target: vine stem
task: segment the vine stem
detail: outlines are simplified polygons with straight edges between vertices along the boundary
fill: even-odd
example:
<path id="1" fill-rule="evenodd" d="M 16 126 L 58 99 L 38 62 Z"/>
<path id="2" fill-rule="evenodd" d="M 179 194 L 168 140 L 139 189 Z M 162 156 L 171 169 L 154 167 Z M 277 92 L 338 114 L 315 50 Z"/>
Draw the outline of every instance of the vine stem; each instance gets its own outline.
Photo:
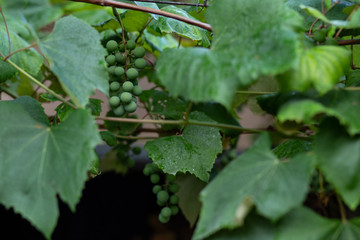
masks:
<path id="1" fill-rule="evenodd" d="M 0 7 L 0 12 L 2 16 L 5 26 L 7 35 L 8 37 L 9 53 L 8 55 L 12 54 L 11 53 L 11 41 L 9 32 L 6 19 L 5 18 L 1 5 Z"/>
<path id="2" fill-rule="evenodd" d="M 143 2 L 152 3 L 166 4 L 175 5 L 189 6 L 204 7 L 208 7 L 208 5 L 207 3 L 203 4 L 197 3 L 191 3 L 181 2 L 165 1 L 149 0 L 129 0 L 127 1 L 131 1 Z"/>
<path id="3" fill-rule="evenodd" d="M 134 5 L 127 3 L 120 2 L 109 0 L 72 0 L 70 1 L 78 2 L 82 2 L 96 5 L 113 7 L 115 8 L 119 8 L 132 10 L 150 13 L 159 15 L 175 19 L 189 24 L 192 25 L 205 29 L 209 31 L 212 31 L 210 24 L 205 23 L 195 20 L 181 16 L 167 12 L 155 9 L 140 6 Z"/>
<path id="4" fill-rule="evenodd" d="M 145 137 L 129 136 L 124 136 L 115 134 L 113 135 L 117 138 L 128 140 L 150 140 L 158 138 L 159 137 Z"/>
<path id="5" fill-rule="evenodd" d="M 339 195 L 339 194 L 336 193 L 337 199 L 339 206 L 341 217 L 342 222 L 346 222 L 347 221 L 345 208 L 344 207 L 343 202 Z"/>
<path id="6" fill-rule="evenodd" d="M 4 61 L 8 63 L 12 66 L 27 77 L 27 78 L 35 83 L 54 96 L 64 103 L 75 109 L 77 109 L 77 107 L 71 103 L 69 102 L 64 98 L 50 89 L 42 83 L 33 77 L 16 64 L 9 59 L 8 59 Z M 0 53 L 0 55 L 4 60 L 5 56 L 4 55 Z"/>

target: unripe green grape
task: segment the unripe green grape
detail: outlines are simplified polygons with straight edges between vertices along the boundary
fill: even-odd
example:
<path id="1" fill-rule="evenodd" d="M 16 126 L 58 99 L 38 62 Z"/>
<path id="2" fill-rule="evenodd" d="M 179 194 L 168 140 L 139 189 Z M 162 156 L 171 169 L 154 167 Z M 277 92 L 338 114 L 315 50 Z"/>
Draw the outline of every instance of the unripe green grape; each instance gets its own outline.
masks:
<path id="1" fill-rule="evenodd" d="M 120 89 L 120 83 L 118 82 L 112 82 L 110 85 L 110 90 L 112 91 L 116 91 Z"/>
<path id="2" fill-rule="evenodd" d="M 125 81 L 122 86 L 122 90 L 126 92 L 131 92 L 134 86 L 132 82 L 128 81 Z"/>
<path id="3" fill-rule="evenodd" d="M 126 60 L 126 56 L 123 56 L 121 53 L 117 52 L 119 53 L 115 53 L 115 57 L 117 62 L 121 64 L 125 64 Z"/>
<path id="4" fill-rule="evenodd" d="M 165 206 L 166 202 L 162 202 L 157 200 L 157 205 L 160 206 Z"/>
<path id="5" fill-rule="evenodd" d="M 139 58 L 135 60 L 134 64 L 136 68 L 141 69 L 145 68 L 146 66 L 146 60 L 143 58 Z"/>
<path id="6" fill-rule="evenodd" d="M 114 74 L 114 69 L 115 71 L 116 66 L 112 66 L 108 68 L 108 72 L 111 74 Z"/>
<path id="7" fill-rule="evenodd" d="M 175 195 L 171 195 L 173 196 L 170 196 L 170 201 L 169 199 L 170 204 L 174 204 L 172 205 L 178 204 L 179 200 L 179 197 Z"/>
<path id="8" fill-rule="evenodd" d="M 120 103 L 120 98 L 117 96 L 112 96 L 109 100 L 109 104 L 113 107 L 115 107 L 119 105 Z"/>
<path id="9" fill-rule="evenodd" d="M 166 178 L 168 182 L 174 182 L 176 180 L 176 176 L 171 174 L 167 174 Z"/>
<path id="10" fill-rule="evenodd" d="M 136 58 L 140 58 L 144 57 L 146 52 L 144 48 L 142 47 L 136 47 L 133 52 L 133 53 Z"/>
<path id="11" fill-rule="evenodd" d="M 159 222 L 164 224 L 169 222 L 170 218 L 169 217 L 167 218 L 160 214 L 159 214 L 158 218 Z"/>
<path id="12" fill-rule="evenodd" d="M 172 210 L 172 215 L 175 215 L 179 212 L 179 208 L 176 206 L 170 206 L 171 212 Z"/>
<path id="13" fill-rule="evenodd" d="M 135 68 L 131 68 L 127 70 L 126 74 L 128 78 L 128 79 L 132 80 L 130 79 L 136 79 L 138 76 L 138 72 Z"/>
<path id="14" fill-rule="evenodd" d="M 113 110 L 114 114 L 117 116 L 123 116 L 125 112 L 124 108 L 121 104 L 120 106 Z"/>
<path id="15" fill-rule="evenodd" d="M 134 166 L 135 164 L 135 160 L 132 158 L 128 158 L 127 163 L 127 167 L 130 168 Z"/>
<path id="16" fill-rule="evenodd" d="M 124 110 L 125 108 L 126 112 L 131 113 L 135 112 L 137 108 L 137 104 L 135 102 L 131 101 L 129 104 L 125 105 Z"/>
<path id="17" fill-rule="evenodd" d="M 179 186 L 175 183 L 171 184 L 169 186 L 169 191 L 173 193 L 174 193 L 178 192 L 179 188 Z"/>
<path id="18" fill-rule="evenodd" d="M 152 191 L 155 195 L 156 194 L 160 191 L 161 191 L 162 187 L 159 185 L 155 185 L 154 187 L 153 185 Z"/>
<path id="19" fill-rule="evenodd" d="M 114 75 L 118 76 L 118 77 L 122 76 L 125 72 L 125 71 L 123 67 L 116 67 L 114 70 Z"/>
<path id="20" fill-rule="evenodd" d="M 132 148 L 132 151 L 135 155 L 139 155 L 141 152 L 141 148 L 137 146 L 136 146 Z"/>
<path id="21" fill-rule="evenodd" d="M 160 176 L 157 174 L 152 174 L 151 173 L 150 178 L 151 183 L 156 184 L 160 182 Z"/>
<path id="22" fill-rule="evenodd" d="M 134 40 L 128 40 L 126 44 L 127 51 L 128 50 L 132 50 L 136 48 L 136 44 Z"/>
<path id="23" fill-rule="evenodd" d="M 166 203 L 168 201 L 169 197 L 169 195 L 167 191 L 163 190 L 162 190 L 158 192 L 157 195 L 157 200 L 161 202 Z"/>
<path id="24" fill-rule="evenodd" d="M 132 93 L 136 96 L 142 95 L 141 94 L 142 92 L 142 88 L 141 87 L 137 85 L 138 86 L 134 86 L 133 90 L 132 88 Z"/>
<path id="25" fill-rule="evenodd" d="M 172 214 L 172 212 L 170 208 L 171 207 L 165 207 L 161 209 L 160 214 L 164 216 L 165 218 L 169 218 Z"/>
<path id="26" fill-rule="evenodd" d="M 143 173 L 145 176 L 149 176 L 151 171 L 150 168 L 149 168 L 145 166 L 143 170 Z"/>
<path id="27" fill-rule="evenodd" d="M 113 55 L 108 55 L 106 58 L 106 62 L 109 64 L 107 65 L 111 65 L 115 64 L 116 60 L 115 56 Z"/>
<path id="28" fill-rule="evenodd" d="M 132 98 L 132 97 L 131 93 L 126 92 L 122 92 L 124 93 L 121 93 L 120 100 L 121 98 L 121 102 L 126 103 L 130 103 Z"/>
<path id="29" fill-rule="evenodd" d="M 125 52 L 125 45 L 124 44 L 120 44 L 119 47 L 119 51 L 121 52 Z"/>
<path id="30" fill-rule="evenodd" d="M 326 36 L 326 32 L 321 30 L 319 30 L 313 33 L 313 39 L 318 42 L 322 42 L 324 41 Z"/>
<path id="31" fill-rule="evenodd" d="M 113 52 L 113 51 L 117 50 L 118 46 L 118 44 L 115 40 L 111 40 L 107 42 L 106 47 L 109 52 Z"/>

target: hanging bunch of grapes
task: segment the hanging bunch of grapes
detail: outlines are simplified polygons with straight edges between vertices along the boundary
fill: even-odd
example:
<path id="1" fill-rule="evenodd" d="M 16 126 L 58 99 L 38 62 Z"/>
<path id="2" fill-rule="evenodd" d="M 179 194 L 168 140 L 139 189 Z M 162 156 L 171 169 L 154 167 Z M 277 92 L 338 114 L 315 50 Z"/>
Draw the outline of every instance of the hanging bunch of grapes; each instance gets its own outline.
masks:
<path id="1" fill-rule="evenodd" d="M 132 40 L 118 42 L 114 40 L 110 40 L 105 44 L 109 54 L 106 58 L 106 61 L 108 65 L 108 69 L 110 76 L 110 96 L 109 103 L 114 115 L 120 117 L 126 114 L 135 112 L 137 108 L 137 100 L 136 96 L 138 96 L 142 93 L 142 89 L 138 84 L 138 80 L 139 70 L 145 68 L 147 64 L 144 58 L 146 51 L 142 46 L 136 46 L 136 42 Z"/>

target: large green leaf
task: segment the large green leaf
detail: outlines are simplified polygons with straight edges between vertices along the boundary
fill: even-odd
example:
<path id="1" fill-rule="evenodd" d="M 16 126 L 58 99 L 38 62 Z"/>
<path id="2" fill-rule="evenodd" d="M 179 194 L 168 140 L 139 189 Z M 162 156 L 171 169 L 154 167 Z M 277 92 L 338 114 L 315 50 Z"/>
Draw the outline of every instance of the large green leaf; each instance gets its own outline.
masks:
<path id="1" fill-rule="evenodd" d="M 340 79 L 350 67 L 350 52 L 345 48 L 337 46 L 318 46 L 313 48 L 303 50 L 294 69 L 278 76 L 279 85 L 281 90 L 286 91 L 304 91 L 313 87 L 320 93 L 324 93 L 333 88 L 335 84 L 339 83 Z"/>
<path id="2" fill-rule="evenodd" d="M 24 96 L 15 99 L 14 102 L 22 105 L 23 107 L 33 119 L 44 124 L 45 125 L 49 125 L 49 122 L 48 118 L 44 112 L 44 109 L 40 103 L 36 100 L 28 96 Z"/>
<path id="3" fill-rule="evenodd" d="M 43 63 L 43 59 L 36 51 L 32 49 L 27 49 L 29 50 L 22 51 L 15 54 L 10 57 L 10 60 L 26 71 L 31 75 L 35 75 L 39 72 L 40 68 Z M 6 81 L 12 77 L 17 73 L 17 70 L 7 63 L 3 61 L 0 61 L 0 82 Z M 30 44 L 25 41 L 10 29 L 11 50 L 12 52 L 29 46 Z M 0 27 L 0 51 L 3 55 L 7 56 L 9 53 L 9 46 L 8 37 L 5 29 L 2 24 Z"/>
<path id="4" fill-rule="evenodd" d="M 327 180 L 334 185 L 337 190 L 351 209 L 355 209 L 360 202 L 360 177 L 359 173 L 360 169 L 360 137 L 350 137 L 343 128 L 335 119 L 325 121 L 321 126 L 320 130 L 315 139 L 315 150 L 319 167 L 323 172 Z"/>
<path id="5" fill-rule="evenodd" d="M 46 39 L 39 43 L 39 46 L 49 62 L 51 70 L 56 74 L 63 88 L 77 106 L 83 107 L 87 104 L 89 96 L 94 93 L 96 88 L 108 95 L 108 74 L 106 69 L 104 57 L 107 53 L 100 43 L 100 36 L 97 31 L 82 21 L 72 16 L 68 16 L 63 18 L 56 23 L 53 31 Z"/>
<path id="6" fill-rule="evenodd" d="M 278 219 L 292 208 L 301 204 L 307 192 L 310 175 L 313 169 L 313 157 L 308 154 L 302 154 L 286 160 L 280 160 L 270 151 L 271 141 L 268 133 L 262 135 L 253 145 L 251 148 L 230 163 L 201 193 L 201 199 L 203 206 L 195 233 L 195 239 L 202 239 L 223 228 L 231 229 L 241 225 L 243 216 L 243 203 L 251 199 L 255 204 L 259 213 L 269 218 L 274 220 Z"/>
<path id="7" fill-rule="evenodd" d="M 312 150 L 312 142 L 303 141 L 303 140 L 290 139 L 281 144 L 275 148 L 274 147 L 273 152 L 279 159 L 293 157 L 300 153 L 308 152 L 308 151 Z"/>
<path id="8" fill-rule="evenodd" d="M 360 218 L 349 220 L 351 221 L 342 221 L 335 219 L 327 219 L 320 216 L 310 210 L 306 208 L 302 207 L 295 210 L 290 213 L 280 222 L 276 235 L 275 240 L 344 240 L 358 240 L 360 235 Z"/>
<path id="9" fill-rule="evenodd" d="M 12 207 L 32 224 L 49 239 L 55 227 L 59 213 L 57 199 L 57 194 L 74 211 L 87 177 L 87 170 L 91 161 L 97 158 L 93 149 L 97 143 L 101 143 L 94 120 L 86 110 L 79 110 L 71 114 L 67 120 L 55 127 L 51 128 L 42 121 L 37 121 L 35 116 L 29 115 L 29 109 L 25 110 L 22 104 L 14 102 L 0 102 L 0 138 L 2 139 L 0 147 L 0 202 L 8 208 Z M 30 103 L 26 107 L 38 108 L 37 104 Z"/>
<path id="10" fill-rule="evenodd" d="M 360 132 L 360 93 L 357 91 L 352 91 L 339 90 L 335 91 L 331 91 L 323 97 L 316 99 L 308 99 L 290 102 L 282 106 L 277 114 L 279 121 L 284 122 L 289 120 L 309 124 L 316 122 L 314 118 L 321 114 L 326 114 L 329 116 L 333 116 L 339 119 L 340 123 L 345 126 L 348 132 L 352 135 L 359 134 Z"/>
<path id="11" fill-rule="evenodd" d="M 285 6 L 282 0 L 263 0 L 260 5 L 256 1 L 238 0 L 228 0 L 226 4 L 220 1 L 215 1 L 207 11 L 207 18 L 213 29 L 214 38 L 211 50 L 203 48 L 181 49 L 175 49 L 165 50 L 160 56 L 156 66 L 160 80 L 173 96 L 182 96 L 195 102 L 215 100 L 230 108 L 232 100 L 238 86 L 245 87 L 257 80 L 259 76 L 280 73 L 285 71 L 292 67 L 297 55 L 297 35 L 294 30 L 294 26 L 299 24 L 301 20 L 297 14 Z"/>
<path id="12" fill-rule="evenodd" d="M 145 148 L 150 158 L 166 173 L 175 175 L 178 172 L 186 173 L 188 172 L 195 175 L 201 180 L 206 182 L 209 178 L 209 172 L 212 168 L 216 157 L 222 150 L 222 143 L 220 134 L 218 128 L 209 127 L 188 125 L 180 136 L 173 136 L 160 138 L 146 143 Z M 190 120 L 214 122 L 204 114 L 199 112 L 194 112 L 190 114 Z"/>

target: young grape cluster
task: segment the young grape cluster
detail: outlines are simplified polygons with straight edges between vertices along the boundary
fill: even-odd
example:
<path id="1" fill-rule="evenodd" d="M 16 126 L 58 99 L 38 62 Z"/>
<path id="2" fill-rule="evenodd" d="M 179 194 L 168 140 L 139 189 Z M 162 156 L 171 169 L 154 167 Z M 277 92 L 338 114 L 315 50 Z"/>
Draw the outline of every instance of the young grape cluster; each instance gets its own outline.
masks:
<path id="1" fill-rule="evenodd" d="M 170 221 L 171 216 L 176 215 L 179 211 L 178 205 L 179 197 L 174 193 L 177 193 L 179 189 L 179 185 L 175 183 L 177 176 L 168 174 L 165 175 L 158 166 L 153 163 L 149 163 L 145 165 L 143 171 L 144 175 L 149 176 L 151 181 L 154 185 L 152 190 L 155 195 L 156 193 L 157 200 L 157 204 L 162 207 L 160 212 L 158 218 L 161 223 L 166 223 Z"/>
<path id="2" fill-rule="evenodd" d="M 106 56 L 106 61 L 108 65 L 108 71 L 110 75 L 110 95 L 109 104 L 115 116 L 122 116 L 127 113 L 132 113 L 136 111 L 137 107 L 137 100 L 136 96 L 138 96 L 142 93 L 142 89 L 138 84 L 138 80 L 139 70 L 145 68 L 147 64 L 144 58 L 146 50 L 141 46 L 137 47 L 135 40 L 129 40 L 124 43 L 113 40 L 108 40 L 106 45 L 109 55 Z"/>

